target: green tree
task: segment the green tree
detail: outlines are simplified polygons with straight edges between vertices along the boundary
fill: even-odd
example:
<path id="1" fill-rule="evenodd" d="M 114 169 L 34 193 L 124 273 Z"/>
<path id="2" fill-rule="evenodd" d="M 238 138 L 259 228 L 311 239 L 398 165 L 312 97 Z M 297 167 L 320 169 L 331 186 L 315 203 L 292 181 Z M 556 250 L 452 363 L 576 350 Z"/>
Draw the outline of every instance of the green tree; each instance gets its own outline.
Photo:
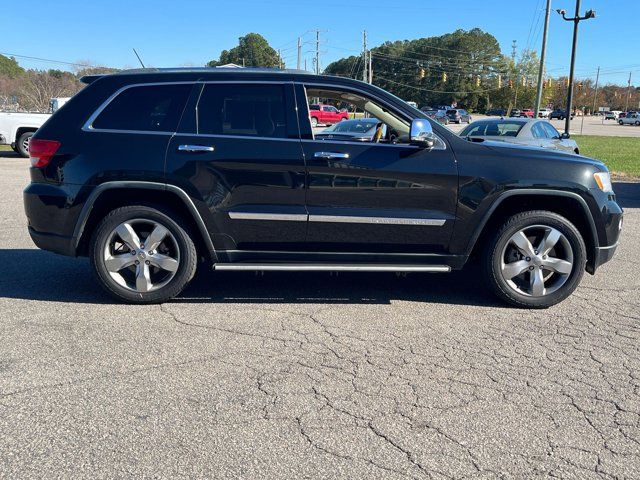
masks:
<path id="1" fill-rule="evenodd" d="M 250 33 L 239 39 L 239 45 L 229 50 L 222 51 L 218 60 L 212 60 L 206 64 L 211 67 L 232 63 L 249 67 L 270 67 L 272 68 L 281 66 L 281 61 L 276 50 L 272 48 L 264 37 L 256 33 Z"/>
<path id="2" fill-rule="evenodd" d="M 0 76 L 6 76 L 10 78 L 15 78 L 23 74 L 24 74 L 25 70 L 21 67 L 13 57 L 7 57 L 0 54 Z"/>

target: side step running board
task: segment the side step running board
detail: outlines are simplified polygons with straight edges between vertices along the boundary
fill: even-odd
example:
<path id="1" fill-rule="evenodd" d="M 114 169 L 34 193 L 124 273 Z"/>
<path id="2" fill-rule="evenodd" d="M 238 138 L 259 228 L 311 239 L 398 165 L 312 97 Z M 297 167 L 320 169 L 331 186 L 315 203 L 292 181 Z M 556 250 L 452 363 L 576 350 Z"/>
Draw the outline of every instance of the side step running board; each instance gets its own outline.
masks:
<path id="1" fill-rule="evenodd" d="M 451 268 L 445 265 L 406 265 L 398 264 L 394 265 L 358 264 L 260 264 L 238 263 L 220 263 L 212 265 L 214 270 L 229 271 L 227 270 L 244 271 L 349 271 L 372 272 L 449 272 Z"/>

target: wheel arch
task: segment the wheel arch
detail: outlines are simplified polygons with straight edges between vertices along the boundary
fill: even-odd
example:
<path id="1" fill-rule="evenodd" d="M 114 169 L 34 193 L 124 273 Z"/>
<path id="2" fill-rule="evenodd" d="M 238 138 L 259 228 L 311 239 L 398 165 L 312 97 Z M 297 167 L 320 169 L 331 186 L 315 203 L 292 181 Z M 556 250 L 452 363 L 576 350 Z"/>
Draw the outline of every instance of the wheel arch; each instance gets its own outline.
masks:
<path id="1" fill-rule="evenodd" d="M 16 142 L 17 143 L 21 136 L 25 133 L 33 132 L 34 133 L 37 131 L 38 127 L 28 127 L 22 126 L 17 129 L 14 138 L 14 142 Z"/>
<path id="2" fill-rule="evenodd" d="M 91 235 L 100 220 L 109 211 L 122 206 L 137 204 L 153 204 L 166 207 L 181 215 L 196 236 L 195 241 L 197 249 L 204 255 L 208 255 L 214 263 L 217 259 L 216 251 L 203 219 L 193 202 L 186 192 L 177 186 L 162 183 L 131 181 L 115 181 L 104 183 L 95 188 L 86 201 L 81 211 L 74 230 L 74 249 L 76 253 L 81 255 L 86 254 Z"/>
<path id="3" fill-rule="evenodd" d="M 554 212 L 566 218 L 575 225 L 583 237 L 587 250 L 587 266 L 586 270 L 590 273 L 594 273 L 599 243 L 596 226 L 589 208 L 585 200 L 578 193 L 562 191 L 541 189 L 524 189 L 508 191 L 502 194 L 485 214 L 468 243 L 466 252 L 470 256 L 475 255 L 488 239 L 491 232 L 495 230 L 509 216 L 526 211 L 535 210 L 546 210 Z"/>

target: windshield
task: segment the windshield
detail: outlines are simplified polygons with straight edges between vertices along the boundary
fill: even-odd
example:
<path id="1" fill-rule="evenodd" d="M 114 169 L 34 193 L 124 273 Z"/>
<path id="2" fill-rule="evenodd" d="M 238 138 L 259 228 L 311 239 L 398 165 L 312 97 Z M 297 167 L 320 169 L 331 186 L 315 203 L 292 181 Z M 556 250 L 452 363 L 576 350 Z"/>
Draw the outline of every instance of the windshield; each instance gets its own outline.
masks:
<path id="1" fill-rule="evenodd" d="M 376 119 L 372 119 L 370 120 L 346 120 L 336 124 L 326 129 L 325 132 L 346 133 L 365 133 L 372 129 L 380 122 Z"/>
<path id="2" fill-rule="evenodd" d="M 460 132 L 460 136 L 505 136 L 514 137 L 518 135 L 524 124 L 523 122 L 507 121 L 495 121 L 493 122 L 478 122 L 468 126 Z"/>

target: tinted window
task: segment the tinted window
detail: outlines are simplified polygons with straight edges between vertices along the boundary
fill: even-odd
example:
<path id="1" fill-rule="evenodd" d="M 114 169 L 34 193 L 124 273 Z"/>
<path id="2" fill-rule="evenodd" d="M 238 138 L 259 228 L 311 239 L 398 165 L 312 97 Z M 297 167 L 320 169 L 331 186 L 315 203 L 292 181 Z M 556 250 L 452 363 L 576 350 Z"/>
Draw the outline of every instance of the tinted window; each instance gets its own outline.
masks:
<path id="1" fill-rule="evenodd" d="M 541 124 L 545 131 L 546 131 L 548 138 L 559 138 L 560 135 L 558 131 L 550 124 L 545 122 L 541 123 Z"/>
<path id="2" fill-rule="evenodd" d="M 317 105 L 310 105 L 309 109 L 312 110 L 320 110 L 320 107 Z"/>
<path id="3" fill-rule="evenodd" d="M 216 134 L 250 136 L 286 138 L 286 114 L 283 85 L 265 85 L 209 84 L 205 86 L 198 104 L 198 134 Z"/>
<path id="4" fill-rule="evenodd" d="M 132 87 L 123 91 L 112 101 L 106 107 L 93 122 L 93 127 L 97 129 L 132 130 L 143 131 L 157 131 L 172 132 L 176 131 L 186 101 L 192 88 L 191 84 L 161 85 Z"/>
<path id="5" fill-rule="evenodd" d="M 543 128 L 541 123 L 537 123 L 532 126 L 531 130 L 534 137 L 535 138 L 546 138 L 547 136 L 545 131 Z"/>
<path id="6" fill-rule="evenodd" d="M 507 136 L 516 137 L 524 124 L 521 122 L 505 120 L 503 121 L 496 121 L 478 122 L 471 125 L 462 130 L 460 134 L 462 136 Z"/>

